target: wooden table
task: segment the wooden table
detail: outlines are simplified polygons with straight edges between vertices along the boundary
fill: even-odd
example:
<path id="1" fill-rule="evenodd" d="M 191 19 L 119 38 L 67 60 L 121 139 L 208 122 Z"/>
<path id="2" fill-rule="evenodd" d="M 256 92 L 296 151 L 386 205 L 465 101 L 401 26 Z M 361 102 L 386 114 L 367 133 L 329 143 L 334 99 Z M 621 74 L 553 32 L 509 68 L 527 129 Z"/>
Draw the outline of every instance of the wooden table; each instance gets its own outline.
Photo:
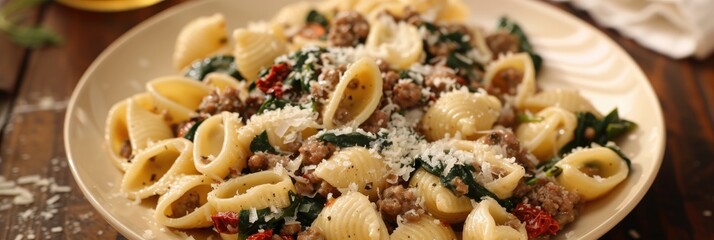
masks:
<path id="1" fill-rule="evenodd" d="M 68 100 L 81 75 L 100 52 L 126 31 L 151 16 L 185 0 L 167 0 L 151 7 L 119 13 L 99 13 L 82 11 L 51 3 L 29 11 L 28 21 L 40 23 L 57 31 L 65 38 L 61 45 L 37 50 L 26 50 L 13 45 L 4 35 L 0 35 L 0 122 L 2 126 L 0 174 L 7 179 L 36 174 L 45 179 L 52 178 L 56 184 L 70 186 L 73 190 L 68 193 L 41 192 L 41 187 L 36 187 L 34 204 L 27 206 L 16 206 L 0 211 L 0 239 L 14 239 L 21 233 L 26 240 L 31 234 L 37 239 L 123 239 L 90 205 L 79 190 L 67 166 L 63 140 L 63 121 Z M 673 60 L 646 49 L 612 30 L 599 28 L 621 45 L 637 62 L 649 78 L 660 100 L 666 119 L 667 141 L 664 161 L 657 178 L 648 193 L 636 208 L 620 223 L 602 238 L 609 239 L 714 239 L 714 186 L 714 66 L 714 56 L 702 61 L 690 59 Z M 587 14 L 562 4 L 553 4 L 591 23 L 591 19 Z M 55 195 L 62 197 L 51 206 L 47 206 L 47 201 Z M 53 207 L 58 211 L 45 221 L 46 212 Z M 9 201 L 1 197 L 0 201 Z"/>

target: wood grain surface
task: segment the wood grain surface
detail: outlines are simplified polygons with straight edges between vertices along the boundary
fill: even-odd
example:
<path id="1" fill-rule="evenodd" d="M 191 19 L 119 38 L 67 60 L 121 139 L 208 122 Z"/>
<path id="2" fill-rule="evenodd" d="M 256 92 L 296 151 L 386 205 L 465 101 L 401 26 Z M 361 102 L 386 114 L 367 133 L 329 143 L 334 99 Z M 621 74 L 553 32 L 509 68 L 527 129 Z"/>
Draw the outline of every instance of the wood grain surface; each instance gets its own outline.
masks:
<path id="1" fill-rule="evenodd" d="M 19 234 L 28 239 L 124 239 L 92 207 L 85 199 L 75 183 L 68 168 L 62 137 L 64 114 L 72 91 L 82 74 L 99 53 L 118 37 L 137 24 L 151 16 L 184 0 L 166 0 L 156 5 L 138 10 L 115 13 L 100 13 L 77 10 L 54 3 L 48 3 L 30 11 L 28 23 L 36 22 L 54 29 L 64 37 L 64 42 L 59 46 L 35 50 L 26 50 L 13 45 L 4 35 L 0 35 L 0 122 L 3 126 L 0 141 L 0 174 L 7 179 L 16 179 L 21 176 L 36 175 L 58 186 L 70 186 L 72 192 L 51 192 L 50 186 L 28 186 L 35 196 L 33 204 L 0 210 L 0 239 L 15 239 Z M 665 156 L 659 173 L 652 187 L 637 207 L 601 239 L 714 239 L 714 130 L 714 56 L 704 60 L 687 59 L 673 60 L 646 49 L 614 31 L 597 26 L 587 14 L 562 3 L 550 3 L 596 26 L 623 47 L 635 60 L 647 75 L 661 103 L 665 117 L 667 138 Z M 12 199 L 0 196 L 0 203 L 6 203 Z M 56 196 L 60 198 L 54 203 L 48 205 Z"/>

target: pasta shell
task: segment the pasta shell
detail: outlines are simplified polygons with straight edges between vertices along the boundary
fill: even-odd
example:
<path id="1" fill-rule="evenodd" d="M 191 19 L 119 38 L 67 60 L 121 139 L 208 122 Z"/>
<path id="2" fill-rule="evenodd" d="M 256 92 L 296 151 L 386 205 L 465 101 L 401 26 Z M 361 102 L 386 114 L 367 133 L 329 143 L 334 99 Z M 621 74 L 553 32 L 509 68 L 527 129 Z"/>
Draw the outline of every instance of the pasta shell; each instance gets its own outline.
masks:
<path id="1" fill-rule="evenodd" d="M 575 90 L 570 90 L 556 89 L 554 90 L 544 91 L 527 98 L 523 106 L 527 110 L 533 112 L 537 112 L 548 107 L 558 107 L 574 113 L 579 112 L 588 112 L 592 113 L 600 119 L 602 116 L 589 101 L 582 96 Z"/>
<path id="2" fill-rule="evenodd" d="M 420 60 L 423 51 L 421 35 L 416 27 L 408 23 L 404 22 L 395 23 L 391 18 L 385 18 L 388 20 L 379 19 L 382 21 L 373 21 L 370 27 L 370 31 L 365 45 L 370 55 L 383 59 L 390 64 L 391 68 L 402 69 L 406 69 Z"/>
<path id="3" fill-rule="evenodd" d="M 476 208 L 470 213 L 464 224 L 463 231 L 463 239 L 476 240 L 503 239 L 528 239 L 527 233 L 525 227 L 516 217 L 509 213 L 494 200 L 491 198 L 486 198 L 480 202 Z M 507 222 L 520 222 L 516 228 L 507 224 Z"/>
<path id="4" fill-rule="evenodd" d="M 123 171 L 125 171 L 129 164 L 128 159 L 122 156 L 121 155 L 122 148 L 126 142 L 129 142 L 130 146 L 135 146 L 131 144 L 129 125 L 127 118 L 127 106 L 131 100 L 133 104 L 137 104 L 145 109 L 153 109 L 153 104 L 150 95 L 147 93 L 141 93 L 113 105 L 109 112 L 105 126 L 105 140 L 109 147 L 111 156 L 110 158 L 117 168 Z M 159 135 L 152 138 L 161 138 L 161 131 Z M 132 147 L 132 153 L 136 153 L 134 149 Z M 160 131 L 164 128 L 159 127 L 158 130 Z M 162 139 L 154 139 L 158 141 Z"/>
<path id="5" fill-rule="evenodd" d="M 486 87 L 490 86 L 500 72 L 506 69 L 511 68 L 518 70 L 524 75 L 517 88 L 514 104 L 515 107 L 522 109 L 527 98 L 535 94 L 536 90 L 535 73 L 533 63 L 531 59 L 527 53 L 519 53 L 517 54 L 511 54 L 500 56 L 499 59 L 489 65 L 486 70 L 484 77 L 484 84 Z"/>
<path id="6" fill-rule="evenodd" d="M 174 138 L 159 142 L 140 152 L 132 159 L 132 163 L 126 171 L 121 183 L 120 189 L 122 193 L 126 194 L 129 199 L 142 199 L 157 195 L 163 194 L 168 190 L 169 186 L 182 175 L 198 174 L 193 164 L 192 156 L 193 144 L 188 140 L 181 138 Z"/>
<path id="7" fill-rule="evenodd" d="M 127 123 L 128 135 L 131 142 L 133 152 L 135 153 L 147 147 L 151 143 L 166 139 L 173 137 L 173 133 L 170 127 L 164 120 L 163 116 L 153 113 L 139 105 L 138 100 L 132 99 L 128 99 L 126 112 L 127 116 L 126 119 Z"/>
<path id="8" fill-rule="evenodd" d="M 606 147 L 596 147 L 577 151 L 568 155 L 554 166 L 561 167 L 562 173 L 556 179 L 558 183 L 570 191 L 576 192 L 586 201 L 592 200 L 604 195 L 615 187 L 627 177 L 629 169 L 625 161 L 616 153 L 612 150 Z"/>
<path id="9" fill-rule="evenodd" d="M 212 226 L 211 215 L 217 213 L 207 201 L 207 195 L 212 189 L 213 180 L 206 176 L 198 175 L 188 175 L 182 177 L 174 183 L 169 191 L 160 197 L 156 206 L 154 213 L 154 217 L 158 223 L 168 227 L 184 229 L 199 228 Z"/>
<path id="10" fill-rule="evenodd" d="M 181 29 L 176 42 L 173 58 L 174 66 L 177 70 L 181 70 L 192 62 L 209 56 L 225 46 L 229 42 L 225 28 L 225 17 L 221 14 L 217 13 L 210 16 L 197 18 L 189 23 Z"/>
<path id="11" fill-rule="evenodd" d="M 470 93 L 464 90 L 459 90 L 443 94 L 427 111 L 422 118 L 422 126 L 427 140 L 431 141 L 435 141 L 449 136 L 454 137 L 459 132 L 462 138 L 467 139 L 475 139 L 480 135 L 480 131 L 491 129 L 498 118 L 501 110 L 501 103 L 497 98 L 483 93 Z"/>
<path id="12" fill-rule="evenodd" d="M 506 152 L 501 148 L 496 146 L 488 145 L 472 141 L 460 140 L 451 140 L 449 143 L 458 149 L 471 152 L 475 154 L 474 164 L 478 164 L 481 171 L 474 175 L 477 181 L 481 184 L 488 190 L 496 195 L 499 199 L 506 199 L 511 197 L 515 189 L 518 185 L 520 181 L 525 175 L 525 168 L 514 161 L 505 158 Z"/>
<path id="13" fill-rule="evenodd" d="M 256 79 L 261 69 L 272 65 L 275 58 L 287 53 L 287 46 L 279 38 L 272 34 L 264 32 L 252 31 L 244 29 L 238 29 L 232 34 L 236 42 L 234 52 L 235 62 L 240 73 L 244 77 L 250 82 Z"/>
<path id="14" fill-rule="evenodd" d="M 343 149 L 336 153 L 326 161 L 319 164 L 315 170 L 314 174 L 330 184 L 344 192 L 350 191 L 350 185 L 354 184 L 358 191 L 368 196 L 372 199 L 376 200 L 380 191 L 384 189 L 386 184 L 385 177 L 387 173 L 387 167 L 379 155 L 375 153 L 374 154 L 364 147 L 352 147 Z"/>
<path id="15" fill-rule="evenodd" d="M 289 191 L 296 192 L 291 179 L 284 169 L 274 169 L 276 170 L 263 171 L 234 178 L 222 183 L 214 190 L 208 194 L 208 201 L 214 208 L 218 212 L 224 212 L 229 211 L 238 212 L 252 208 L 261 209 L 271 207 L 284 208 L 290 205 Z"/>
<path id="16" fill-rule="evenodd" d="M 462 0 L 446 0 L 444 5 L 442 9 L 438 12 L 437 17 L 437 21 L 450 22 L 464 22 L 469 15 L 469 7 L 465 5 Z"/>
<path id="17" fill-rule="evenodd" d="M 159 111 L 168 113 L 171 123 L 179 123 L 188 120 L 198 107 L 205 96 L 209 95 L 211 91 L 210 87 L 198 81 L 178 76 L 168 76 L 155 79 L 147 83 L 146 88 L 153 98 L 155 104 Z"/>
<path id="18" fill-rule="evenodd" d="M 387 228 L 379 213 L 373 206 L 368 197 L 358 192 L 350 192 L 339 197 L 331 204 L 325 207 L 313 223 L 311 227 L 319 229 L 320 233 L 327 239 L 381 239 L 385 240 L 389 239 Z"/>
<path id="19" fill-rule="evenodd" d="M 416 222 L 400 222 L 398 227 L 394 231 L 391 236 L 391 240 L 412 240 L 421 239 L 444 240 L 450 240 L 457 239 L 456 235 L 449 225 L 442 222 L 428 215 L 424 215 Z"/>
<path id="20" fill-rule="evenodd" d="M 548 160 L 558 152 L 562 147 L 573 139 L 573 133 L 577 125 L 577 119 L 574 114 L 559 107 L 549 107 L 535 114 L 535 118 L 542 120 L 535 122 L 524 123 L 519 125 L 515 132 L 516 137 L 521 141 L 526 149 L 527 149 L 542 162 Z"/>
<path id="21" fill-rule="evenodd" d="M 424 202 L 425 209 L 435 217 L 452 224 L 455 223 L 460 223 L 464 221 L 472 208 L 470 199 L 464 196 L 458 197 L 449 189 L 444 186 L 438 177 L 431 174 L 423 169 L 418 169 L 412 177 L 409 183 L 409 187 L 416 187 L 420 193 Z"/>
<path id="22" fill-rule="evenodd" d="M 246 166 L 247 151 L 239 144 L 237 132 L 239 128 L 243 126 L 240 118 L 234 113 L 223 112 L 207 119 L 197 128 L 194 138 L 194 150 L 193 155 L 194 163 L 198 171 L 216 180 L 221 180 L 228 175 L 231 170 L 239 172 Z"/>
<path id="23" fill-rule="evenodd" d="M 330 129 L 337 127 L 344 126 L 356 127 L 365 122 L 378 106 L 382 96 L 382 85 L 383 83 L 380 71 L 373 58 L 365 57 L 360 59 L 350 66 L 341 78 L 324 109 L 323 115 L 323 124 L 325 128 Z M 346 115 L 345 119 L 335 119 L 339 109 L 346 111 Z"/>

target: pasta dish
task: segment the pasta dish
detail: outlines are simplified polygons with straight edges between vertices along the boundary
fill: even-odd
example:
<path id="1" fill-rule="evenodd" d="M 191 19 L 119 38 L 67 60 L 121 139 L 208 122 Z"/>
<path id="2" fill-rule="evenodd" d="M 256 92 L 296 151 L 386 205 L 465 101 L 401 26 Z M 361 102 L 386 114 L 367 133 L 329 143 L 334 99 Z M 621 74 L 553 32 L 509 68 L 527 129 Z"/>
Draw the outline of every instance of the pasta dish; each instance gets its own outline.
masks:
<path id="1" fill-rule="evenodd" d="M 617 108 L 602 114 L 575 89 L 540 89 L 537 77 L 545 63 L 527 37 L 527 30 L 507 16 L 499 18 L 495 27 L 475 26 L 466 22 L 468 8 L 459 0 L 330 0 L 319 2 L 297 2 L 284 7 L 272 19 L 227 31 L 225 17 L 220 13 L 191 20 L 178 32 L 173 58 L 176 74 L 149 80 L 144 91 L 114 104 L 107 116 L 105 138 L 114 164 L 124 175 L 120 185 L 121 195 L 137 203 L 149 198 L 158 198 L 154 212 L 154 221 L 172 229 L 206 229 L 228 239 L 547 239 L 562 233 L 563 228 L 578 219 L 582 206 L 607 194 L 628 178 L 631 162 L 614 142 L 637 126 L 619 116 Z"/>

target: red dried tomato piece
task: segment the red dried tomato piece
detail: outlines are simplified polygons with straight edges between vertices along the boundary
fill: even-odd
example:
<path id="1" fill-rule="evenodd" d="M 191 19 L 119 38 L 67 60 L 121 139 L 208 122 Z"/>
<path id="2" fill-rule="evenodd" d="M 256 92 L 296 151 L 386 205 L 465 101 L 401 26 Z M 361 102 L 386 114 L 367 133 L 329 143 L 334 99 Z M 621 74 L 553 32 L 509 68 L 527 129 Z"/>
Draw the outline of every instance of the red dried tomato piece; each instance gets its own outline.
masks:
<path id="1" fill-rule="evenodd" d="M 533 239 L 545 234 L 554 235 L 557 233 L 560 227 L 557 221 L 549 214 L 541 209 L 536 207 L 529 204 L 520 203 L 513 209 L 512 213 L 520 220 L 525 223 L 526 230 L 528 234 L 529 239 Z"/>
<path id="2" fill-rule="evenodd" d="M 256 87 L 262 91 L 267 94 L 271 94 L 277 97 L 281 97 L 283 93 L 283 82 L 289 74 L 291 70 L 287 63 L 279 63 L 273 65 L 266 76 L 256 79 Z"/>
<path id="3" fill-rule="evenodd" d="M 273 234 L 273 230 L 271 229 L 270 229 L 262 232 L 256 233 L 246 238 L 246 240 L 268 240 L 272 239 Z"/>
<path id="4" fill-rule="evenodd" d="M 232 212 L 220 212 L 216 214 L 211 216 L 215 229 L 220 233 L 230 234 L 234 234 L 238 232 L 239 213 Z"/>
<path id="5" fill-rule="evenodd" d="M 292 236 L 286 235 L 280 235 L 280 237 L 284 240 L 294 240 L 296 239 Z"/>

